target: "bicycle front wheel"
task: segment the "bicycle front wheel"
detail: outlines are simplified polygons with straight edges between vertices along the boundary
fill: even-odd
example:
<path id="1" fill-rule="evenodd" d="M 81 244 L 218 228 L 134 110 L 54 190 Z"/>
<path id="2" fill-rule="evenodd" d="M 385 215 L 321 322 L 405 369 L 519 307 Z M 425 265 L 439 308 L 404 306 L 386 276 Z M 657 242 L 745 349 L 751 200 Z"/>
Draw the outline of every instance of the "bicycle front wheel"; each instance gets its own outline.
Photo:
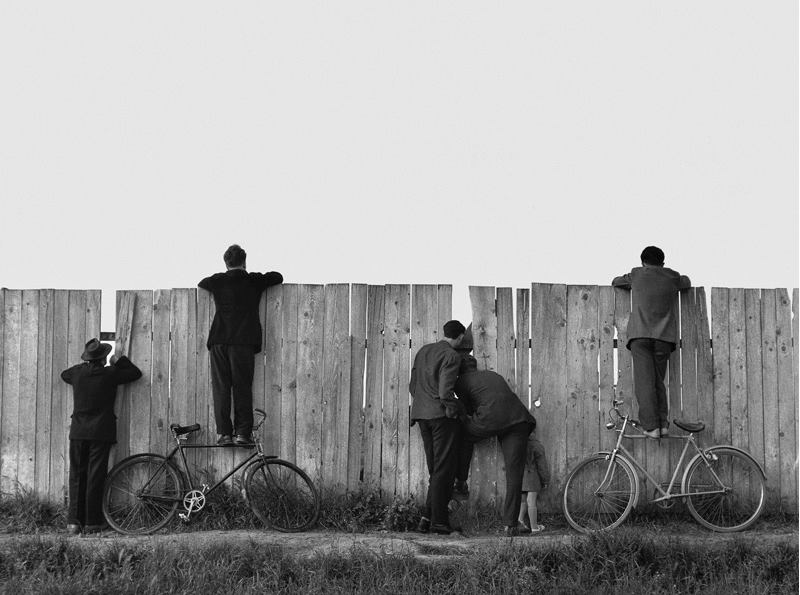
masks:
<path id="1" fill-rule="evenodd" d="M 245 476 L 245 496 L 249 505 L 257 517 L 267 526 L 283 532 L 298 532 L 306 530 L 315 525 L 318 519 L 320 510 L 320 499 L 316 488 L 306 473 L 292 463 L 277 459 L 262 459 L 248 467 Z"/>
<path id="2" fill-rule="evenodd" d="M 611 460 L 608 455 L 598 453 L 580 462 L 569 474 L 565 484 L 563 496 L 563 507 L 565 516 L 570 525 L 577 530 L 586 533 L 612 529 L 620 525 L 630 513 L 636 501 L 638 486 L 635 474 L 628 462 L 618 456 Z"/>
<path id="3" fill-rule="evenodd" d="M 183 497 L 183 486 L 181 476 L 164 456 L 153 454 L 140 454 L 124 459 L 113 468 L 106 479 L 102 504 L 103 512 L 107 522 L 115 530 L 124 534 L 138 535 L 152 533 L 166 525 L 175 513 Z"/>
<path id="4" fill-rule="evenodd" d="M 691 461 L 684 478 L 683 490 L 686 495 L 686 502 L 691 515 L 702 525 L 717 532 L 733 532 L 743 530 L 751 526 L 758 518 L 764 509 L 765 501 L 765 486 L 763 474 L 759 466 L 749 455 L 731 447 L 712 447 Z"/>

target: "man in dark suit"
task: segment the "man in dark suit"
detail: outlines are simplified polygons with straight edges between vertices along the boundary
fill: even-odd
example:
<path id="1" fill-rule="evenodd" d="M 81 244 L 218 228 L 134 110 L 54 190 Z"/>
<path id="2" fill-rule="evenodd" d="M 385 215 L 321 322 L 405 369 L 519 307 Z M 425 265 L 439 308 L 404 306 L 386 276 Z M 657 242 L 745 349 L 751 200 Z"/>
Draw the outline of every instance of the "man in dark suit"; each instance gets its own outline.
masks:
<path id="1" fill-rule="evenodd" d="M 69 437 L 70 443 L 69 498 L 67 528 L 70 533 L 76 534 L 80 532 L 93 533 L 100 531 L 103 526 L 102 499 L 104 483 L 108 468 L 109 449 L 116 441 L 116 418 L 114 408 L 117 386 L 135 381 L 142 376 L 142 372 L 125 356 L 113 357 L 110 366 L 105 366 L 106 357 L 112 349 L 111 345 L 102 343 L 97 339 L 91 339 L 86 345 L 81 358 L 84 362 L 61 372 L 61 378 L 73 387 L 74 406 L 71 421 Z"/>
<path id="2" fill-rule="evenodd" d="M 424 447 L 429 475 L 429 484 L 425 507 L 417 531 L 450 534 L 454 529 L 450 526 L 447 506 L 451 497 L 458 457 L 459 417 L 462 407 L 454 393 L 454 387 L 457 380 L 460 358 L 455 349 L 463 339 L 465 328 L 458 320 L 452 320 L 443 325 L 444 339 L 435 343 L 422 346 L 415 357 L 412 369 L 409 389 L 413 399 L 411 410 L 411 424 L 418 423 Z"/>
<path id="3" fill-rule="evenodd" d="M 521 501 L 522 483 L 526 459 L 528 437 L 534 426 L 534 419 L 526 407 L 508 385 L 505 379 L 494 371 L 477 369 L 477 359 L 465 353 L 460 364 L 459 377 L 454 390 L 465 408 L 466 415 L 461 416 L 465 434 L 461 447 L 457 477 L 467 479 L 474 443 L 497 436 L 504 457 L 506 480 L 506 492 L 503 507 L 503 521 L 506 535 L 519 535 L 518 520 Z"/>
<path id="4" fill-rule="evenodd" d="M 235 432 L 235 444 L 244 446 L 252 444 L 254 355 L 261 351 L 262 329 L 258 311 L 261 295 L 267 287 L 282 283 L 284 279 L 279 272 L 251 273 L 246 272 L 246 253 L 239 245 L 231 245 L 224 254 L 227 272 L 215 274 L 200 281 L 197 286 L 212 293 L 216 308 L 207 343 L 210 354 L 210 368 L 218 444 L 227 446 L 234 443 L 233 436 Z M 231 392 L 233 396 L 234 419 L 232 424 L 230 419 Z"/>
<path id="5" fill-rule="evenodd" d="M 641 254 L 642 266 L 632 269 L 630 273 L 614 278 L 611 284 L 615 287 L 630 290 L 632 294 L 632 309 L 627 329 L 627 348 L 632 352 L 634 379 L 634 390 L 639 408 L 639 420 L 646 436 L 653 438 L 668 435 L 668 405 L 664 379 L 670 354 L 675 349 L 678 342 L 678 291 L 690 289 L 691 283 L 688 277 L 664 266 L 664 252 L 656 246 L 647 246 Z"/>

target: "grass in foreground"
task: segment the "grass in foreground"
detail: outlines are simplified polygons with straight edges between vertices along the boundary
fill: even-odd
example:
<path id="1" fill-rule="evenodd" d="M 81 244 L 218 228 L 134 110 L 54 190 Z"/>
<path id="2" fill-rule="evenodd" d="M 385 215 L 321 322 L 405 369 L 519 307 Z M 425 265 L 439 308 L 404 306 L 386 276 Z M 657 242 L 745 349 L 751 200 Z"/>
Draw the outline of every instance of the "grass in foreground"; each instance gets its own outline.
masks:
<path id="1" fill-rule="evenodd" d="M 129 546 L 113 544 L 100 553 L 65 540 L 53 543 L 32 537 L 20 538 L 0 553 L 0 585 L 8 593 L 215 593 L 337 593 L 341 592 L 470 594 L 491 592 L 600 593 L 798 593 L 798 549 L 782 546 L 766 549 L 735 543 L 709 551 L 667 542 L 654 542 L 630 530 L 597 537 L 569 547 L 563 546 L 544 551 L 522 546 L 519 540 L 501 540 L 496 548 L 437 559 L 419 559 L 409 555 L 380 555 L 360 548 L 303 558 L 296 557 L 275 546 L 219 543 L 205 547 Z"/>

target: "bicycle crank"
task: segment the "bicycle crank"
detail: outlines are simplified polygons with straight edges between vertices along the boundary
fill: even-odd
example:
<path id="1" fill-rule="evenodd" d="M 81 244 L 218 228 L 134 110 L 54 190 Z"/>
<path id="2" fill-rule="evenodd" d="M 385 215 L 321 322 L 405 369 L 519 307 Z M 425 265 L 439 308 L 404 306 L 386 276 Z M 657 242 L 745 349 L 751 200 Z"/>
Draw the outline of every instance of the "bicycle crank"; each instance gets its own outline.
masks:
<path id="1" fill-rule="evenodd" d="M 192 490 L 187 492 L 183 500 L 183 505 L 187 512 L 179 514 L 179 518 L 184 522 L 188 522 L 192 513 L 200 511 L 204 507 L 206 500 L 204 492 L 200 490 Z"/>

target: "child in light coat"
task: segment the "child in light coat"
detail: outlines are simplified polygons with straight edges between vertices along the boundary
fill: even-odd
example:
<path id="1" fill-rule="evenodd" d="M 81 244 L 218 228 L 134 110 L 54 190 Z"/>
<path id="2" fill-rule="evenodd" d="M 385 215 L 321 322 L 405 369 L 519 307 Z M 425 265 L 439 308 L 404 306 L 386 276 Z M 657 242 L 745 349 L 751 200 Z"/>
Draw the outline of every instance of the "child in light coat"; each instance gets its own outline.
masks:
<path id="1" fill-rule="evenodd" d="M 537 533 L 542 531 L 546 528 L 538 522 L 537 499 L 538 493 L 546 489 L 550 481 L 550 472 L 544 448 L 540 441 L 536 438 L 536 424 L 534 419 L 534 431 L 529 435 L 525 468 L 522 486 L 522 497 L 520 509 L 519 521 L 521 532 L 528 533 L 528 532 Z"/>

